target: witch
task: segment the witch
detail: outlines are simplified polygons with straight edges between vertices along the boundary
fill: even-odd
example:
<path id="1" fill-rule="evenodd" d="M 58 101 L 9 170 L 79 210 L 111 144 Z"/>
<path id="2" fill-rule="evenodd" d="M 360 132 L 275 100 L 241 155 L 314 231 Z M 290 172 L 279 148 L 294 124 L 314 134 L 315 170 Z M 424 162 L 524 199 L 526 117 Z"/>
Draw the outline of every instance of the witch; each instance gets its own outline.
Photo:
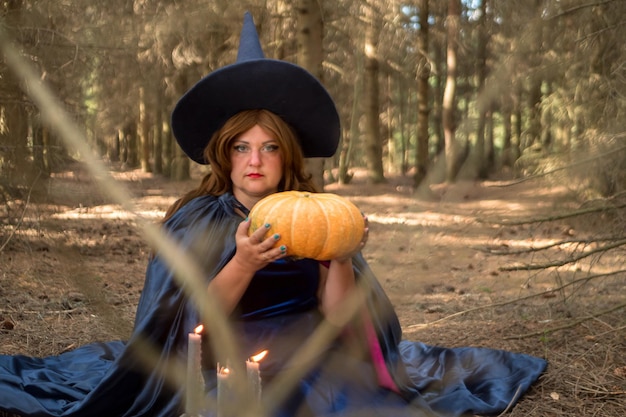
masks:
<path id="1" fill-rule="evenodd" d="M 264 57 L 251 15 L 245 14 L 237 61 L 204 77 L 181 98 L 172 112 L 172 128 L 179 145 L 192 160 L 211 167 L 197 188 L 184 195 L 169 208 L 162 224 L 164 232 L 182 246 L 201 267 L 206 289 L 230 323 L 242 359 L 262 350 L 270 352 L 260 364 L 261 379 L 268 385 L 296 367 L 301 375 L 276 404 L 271 404 L 271 416 L 456 416 L 500 413 L 518 399 L 545 370 L 546 360 L 520 353 L 476 347 L 444 348 L 402 339 L 401 329 L 395 310 L 361 253 L 368 237 L 367 222 L 362 243 L 348 256 L 322 261 L 290 258 L 278 235 L 267 236 L 264 227 L 249 235 L 248 213 L 256 202 L 273 193 L 290 190 L 320 192 L 303 167 L 305 157 L 330 157 L 335 153 L 340 137 L 339 117 L 332 98 L 317 79 L 297 65 Z M 157 252 L 150 258 L 130 340 L 90 344 L 53 357 L 0 356 L 0 410 L 22 416 L 106 417 L 123 416 L 180 417 L 185 411 L 187 387 L 172 382 L 163 369 L 186 360 L 188 336 L 203 318 L 162 253 Z M 365 303 L 359 318 L 341 323 L 335 338 L 305 363 L 298 362 L 297 352 L 322 323 L 334 323 L 348 298 L 365 288 Z M 216 417 L 218 389 L 216 341 L 210 327 L 204 335 L 202 347 L 203 405 L 193 413 Z M 142 353 L 146 345 L 154 355 L 152 368 L 147 371 Z"/>

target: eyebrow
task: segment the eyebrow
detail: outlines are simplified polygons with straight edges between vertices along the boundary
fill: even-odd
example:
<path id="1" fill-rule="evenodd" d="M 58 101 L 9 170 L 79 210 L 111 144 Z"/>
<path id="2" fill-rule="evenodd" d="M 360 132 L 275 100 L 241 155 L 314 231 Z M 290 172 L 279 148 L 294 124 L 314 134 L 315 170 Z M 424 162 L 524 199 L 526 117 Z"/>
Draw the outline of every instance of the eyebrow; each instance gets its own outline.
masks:
<path id="1" fill-rule="evenodd" d="M 278 143 L 280 142 L 276 139 L 271 139 L 262 143 L 263 146 L 264 145 L 274 143 Z M 242 139 L 238 139 L 234 140 L 233 144 L 236 143 L 241 143 L 250 144 L 250 142 Z"/>

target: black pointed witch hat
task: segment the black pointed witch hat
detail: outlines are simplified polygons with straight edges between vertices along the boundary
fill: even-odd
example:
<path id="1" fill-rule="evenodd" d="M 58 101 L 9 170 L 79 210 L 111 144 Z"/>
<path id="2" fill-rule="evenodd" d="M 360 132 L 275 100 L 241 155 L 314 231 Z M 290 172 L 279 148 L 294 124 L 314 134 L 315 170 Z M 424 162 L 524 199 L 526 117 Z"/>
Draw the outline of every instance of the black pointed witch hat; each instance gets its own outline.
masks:
<path id="1" fill-rule="evenodd" d="M 207 164 L 203 156 L 203 151 L 213 135 L 231 117 L 243 110 L 266 109 L 278 115 L 295 130 L 305 157 L 329 157 L 335 153 L 340 138 L 340 121 L 334 102 L 327 91 L 315 77 L 300 66 L 284 61 L 265 58 L 259 40 L 252 16 L 245 13 L 236 63 L 221 68 L 204 77 L 182 96 L 173 110 L 171 122 L 173 132 L 181 148 L 193 160 L 201 164 Z"/>

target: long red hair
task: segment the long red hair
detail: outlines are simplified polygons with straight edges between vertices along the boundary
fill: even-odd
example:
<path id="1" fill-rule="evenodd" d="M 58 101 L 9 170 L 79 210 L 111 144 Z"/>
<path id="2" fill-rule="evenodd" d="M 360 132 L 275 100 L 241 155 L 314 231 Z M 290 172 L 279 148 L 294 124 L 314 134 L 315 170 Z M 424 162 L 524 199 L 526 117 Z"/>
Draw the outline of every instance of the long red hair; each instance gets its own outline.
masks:
<path id="1" fill-rule="evenodd" d="M 268 110 L 260 109 L 242 111 L 229 119 L 212 137 L 204 151 L 204 156 L 210 165 L 210 171 L 202 180 L 199 186 L 185 194 L 168 209 L 164 218 L 163 222 L 170 218 L 174 213 L 194 198 L 205 195 L 219 196 L 232 190 L 232 182 L 230 176 L 232 143 L 242 134 L 256 125 L 260 126 L 278 142 L 283 162 L 283 177 L 277 189 L 285 191 L 292 190 L 317 192 L 318 190 L 311 178 L 305 171 L 303 154 L 295 133 L 290 126 L 278 116 Z"/>

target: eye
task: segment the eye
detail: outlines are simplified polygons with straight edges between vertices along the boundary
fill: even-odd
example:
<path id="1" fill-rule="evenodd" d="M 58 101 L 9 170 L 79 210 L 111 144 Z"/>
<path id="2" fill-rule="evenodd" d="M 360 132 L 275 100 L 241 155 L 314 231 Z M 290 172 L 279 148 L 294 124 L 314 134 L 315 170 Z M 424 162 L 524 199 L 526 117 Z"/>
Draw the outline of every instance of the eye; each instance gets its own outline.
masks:
<path id="1" fill-rule="evenodd" d="M 276 144 L 267 144 L 263 146 L 262 150 L 263 152 L 267 152 L 269 153 L 278 151 L 280 149 L 278 145 Z"/>
<path id="2" fill-rule="evenodd" d="M 234 152 L 243 153 L 249 152 L 250 149 L 248 145 L 244 144 L 236 144 L 233 147 Z"/>

